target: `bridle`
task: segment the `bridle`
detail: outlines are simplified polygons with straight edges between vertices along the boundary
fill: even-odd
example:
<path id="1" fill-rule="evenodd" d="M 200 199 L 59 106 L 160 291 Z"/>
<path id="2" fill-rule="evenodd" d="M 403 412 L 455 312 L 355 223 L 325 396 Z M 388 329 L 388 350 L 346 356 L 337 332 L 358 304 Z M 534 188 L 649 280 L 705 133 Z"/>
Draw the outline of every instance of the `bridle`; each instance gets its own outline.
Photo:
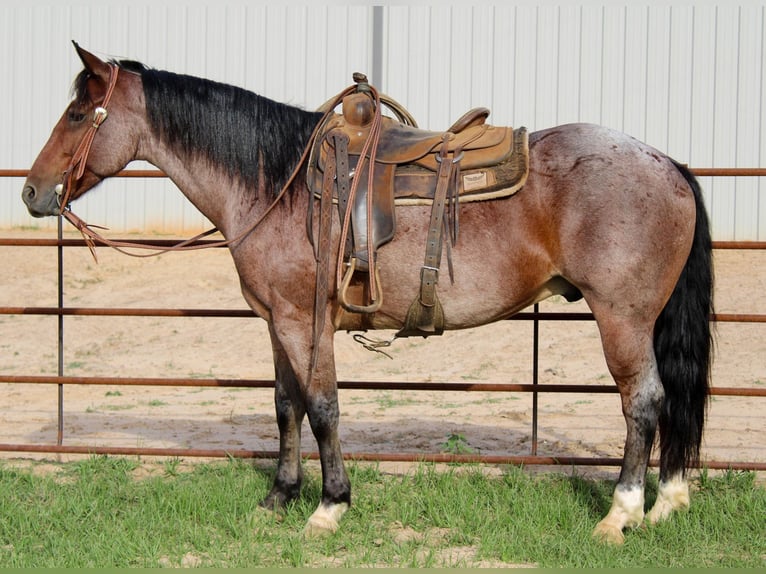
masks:
<path id="1" fill-rule="evenodd" d="M 190 249 L 199 249 L 203 247 L 211 247 L 227 243 L 221 242 L 214 244 L 190 245 L 218 231 L 215 227 L 190 239 L 166 248 L 160 248 L 147 244 L 115 241 L 104 237 L 95 231 L 94 228 L 107 229 L 103 227 L 91 225 L 72 212 L 70 204 L 71 196 L 76 185 L 83 177 L 88 159 L 94 140 L 99 128 L 109 116 L 108 107 L 117 82 L 120 67 L 108 61 L 109 73 L 106 91 L 102 103 L 94 109 L 93 121 L 75 150 L 63 175 L 63 182 L 55 187 L 60 214 L 79 230 L 83 237 L 93 256 L 97 260 L 95 246 L 97 242 L 111 247 L 125 254 L 136 257 L 146 257 L 158 255 L 167 251 Z M 156 251 L 149 254 L 138 254 L 126 251 L 128 247 L 139 249 L 147 249 Z"/>
<path id="2" fill-rule="evenodd" d="M 315 140 L 338 104 L 351 88 L 346 89 L 332 101 L 323 106 L 324 115 L 313 131 L 299 161 L 284 186 L 259 218 L 238 235 L 231 239 L 198 244 L 198 241 L 219 231 L 214 227 L 189 239 L 184 240 L 165 248 L 138 242 L 115 241 L 104 237 L 93 229 L 107 229 L 103 227 L 91 225 L 72 212 L 69 204 L 74 187 L 83 176 L 96 133 L 108 116 L 107 108 L 116 85 L 120 67 L 108 61 L 110 71 L 104 98 L 99 107 L 95 107 L 93 121 L 75 151 L 63 176 L 63 183 L 57 185 L 55 189 L 61 216 L 67 219 L 82 235 L 93 256 L 97 260 L 95 249 L 96 243 L 101 243 L 127 255 L 135 257 L 150 257 L 173 251 L 188 251 L 208 248 L 229 246 L 242 240 L 256 229 L 282 199 L 292 185 L 311 151 Z M 138 254 L 125 250 L 129 248 L 154 251 L 147 254 Z"/>
<path id="3" fill-rule="evenodd" d="M 109 77 L 104 98 L 100 106 L 95 107 L 93 120 L 71 158 L 67 168 L 63 175 L 64 182 L 56 186 L 55 190 L 58 204 L 62 212 L 67 211 L 71 195 L 76 183 L 83 177 L 88 157 L 96 134 L 99 128 L 108 117 L 107 109 L 117 82 L 119 71 L 119 66 L 108 62 L 109 70 Z"/>

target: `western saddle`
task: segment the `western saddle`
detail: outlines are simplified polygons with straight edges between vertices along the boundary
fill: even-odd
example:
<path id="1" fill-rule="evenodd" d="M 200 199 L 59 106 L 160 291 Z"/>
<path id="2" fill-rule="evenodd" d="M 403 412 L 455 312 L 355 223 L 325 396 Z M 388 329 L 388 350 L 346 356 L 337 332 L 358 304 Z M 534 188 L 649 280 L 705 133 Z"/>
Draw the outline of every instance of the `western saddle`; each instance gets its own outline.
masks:
<path id="1" fill-rule="evenodd" d="M 445 232 L 448 236 L 447 253 L 451 280 L 452 274 L 450 250 L 457 240 L 459 227 L 458 204 L 463 202 L 505 197 L 517 192 L 525 184 L 528 168 L 527 132 L 525 128 L 496 127 L 485 123 L 490 111 L 483 107 L 470 110 L 444 132 L 422 131 L 406 109 L 371 86 L 363 74 L 354 74 L 355 84 L 321 107 L 325 114 L 313 143 L 308 165 L 307 184 L 319 203 L 319 241 L 314 246 L 318 264 L 315 319 L 320 312 L 323 318 L 327 299 L 330 231 L 332 206 L 337 205 L 342 227 L 340 252 L 336 269 L 339 303 L 350 312 L 368 314 L 376 312 L 382 303 L 376 254 L 378 248 L 394 237 L 396 226 L 395 205 L 432 205 L 421 275 L 421 287 L 410 308 L 403 328 L 397 333 L 397 337 L 439 335 L 444 330 L 444 316 L 436 292 Z M 349 301 L 348 288 L 355 273 L 366 273 L 368 304 Z M 314 245 L 313 216 L 310 211 L 308 222 L 309 237 Z M 391 109 L 398 119 L 382 115 L 381 103 Z M 340 102 L 343 113 L 337 114 L 333 111 Z"/>

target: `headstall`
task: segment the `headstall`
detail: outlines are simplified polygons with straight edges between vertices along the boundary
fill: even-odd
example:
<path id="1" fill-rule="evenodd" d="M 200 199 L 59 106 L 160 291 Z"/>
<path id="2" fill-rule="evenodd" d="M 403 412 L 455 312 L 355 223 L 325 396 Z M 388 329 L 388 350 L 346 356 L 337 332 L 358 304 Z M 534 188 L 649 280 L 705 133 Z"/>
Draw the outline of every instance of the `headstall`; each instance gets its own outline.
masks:
<path id="1" fill-rule="evenodd" d="M 104 98 L 100 105 L 95 108 L 92 122 L 75 151 L 63 176 L 63 183 L 56 186 L 56 193 L 58 197 L 58 202 L 62 212 L 67 211 L 72 192 L 77 182 L 83 177 L 88 157 L 96 134 L 99 128 L 108 117 L 107 109 L 117 82 L 120 67 L 112 63 L 108 63 L 110 73 Z"/>

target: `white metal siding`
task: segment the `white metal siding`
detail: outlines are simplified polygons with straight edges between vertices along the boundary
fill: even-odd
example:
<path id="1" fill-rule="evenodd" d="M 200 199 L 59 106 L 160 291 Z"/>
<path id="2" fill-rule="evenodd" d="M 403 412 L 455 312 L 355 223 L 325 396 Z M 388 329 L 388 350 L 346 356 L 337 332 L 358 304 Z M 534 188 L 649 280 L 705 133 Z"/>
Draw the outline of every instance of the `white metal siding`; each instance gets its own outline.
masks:
<path id="1" fill-rule="evenodd" d="M 492 109 L 491 121 L 497 124 L 525 125 L 533 130 L 575 121 L 593 122 L 619 129 L 647 142 L 680 161 L 698 167 L 756 167 L 766 165 L 766 135 L 763 112 L 766 96 L 765 7 L 757 4 L 647 6 L 549 5 L 533 6 L 525 4 L 474 8 L 392 7 L 387 10 L 386 51 L 383 90 L 405 102 L 424 127 L 440 130 L 471 106 L 486 105 Z M 766 199 L 763 178 L 701 178 L 711 215 L 715 239 L 766 239 Z"/>
<path id="2" fill-rule="evenodd" d="M 763 110 L 766 103 L 766 9 L 759 3 L 659 5 L 542 4 L 369 6 L 222 3 L 214 5 L 137 5 L 96 2 L 77 6 L 3 5 L 0 9 L 0 74 L 6 78 L 0 100 L 6 118 L 0 131 L 0 168 L 27 168 L 31 163 L 67 103 L 70 84 L 80 67 L 69 40 L 105 56 L 137 59 L 148 65 L 240 85 L 274 99 L 309 108 L 317 106 L 349 84 L 354 70 L 381 77 L 380 89 L 407 106 L 423 128 L 444 129 L 471 106 L 490 106 L 493 124 L 524 125 L 533 130 L 574 121 L 593 122 L 620 129 L 695 167 L 754 167 L 766 165 L 766 133 Z M 188 233 L 207 224 L 171 183 L 160 180 L 112 180 L 77 203 L 77 209 L 87 220 L 119 229 Z M 716 239 L 766 239 L 766 201 L 763 178 L 701 178 Z M 52 224 L 30 219 L 19 198 L 21 180 L 0 178 L 0 226 Z M 373 71 L 373 13 L 382 9 L 381 69 Z"/>

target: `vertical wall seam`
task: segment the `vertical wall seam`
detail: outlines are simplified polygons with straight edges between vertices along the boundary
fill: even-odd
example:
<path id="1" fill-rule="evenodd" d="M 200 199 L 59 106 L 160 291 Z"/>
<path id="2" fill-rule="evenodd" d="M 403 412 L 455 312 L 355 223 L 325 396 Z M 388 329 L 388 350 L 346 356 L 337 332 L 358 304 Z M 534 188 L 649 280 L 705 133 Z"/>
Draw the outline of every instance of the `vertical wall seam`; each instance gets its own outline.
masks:
<path id="1" fill-rule="evenodd" d="M 372 20 L 371 51 L 372 57 L 370 78 L 373 85 L 379 88 L 383 86 L 383 31 L 384 7 L 377 5 L 372 7 L 372 12 L 371 16 Z"/>
<path id="2" fill-rule="evenodd" d="M 695 66 L 696 66 L 695 49 L 696 27 L 696 7 L 692 5 L 691 12 L 691 18 L 690 67 L 690 83 L 689 106 L 689 119 L 688 144 L 688 158 L 685 160 L 691 165 L 693 165 L 694 157 L 693 159 L 694 123 L 695 87 L 696 83 Z"/>
<path id="3" fill-rule="evenodd" d="M 763 127 L 763 120 L 764 116 L 763 107 L 764 97 L 763 93 L 764 83 L 764 69 L 766 66 L 766 45 L 765 41 L 766 29 L 766 7 L 761 7 L 761 29 L 760 40 L 761 44 L 760 49 L 759 88 L 761 92 L 761 97 L 758 104 L 758 125 Z M 761 231 L 761 216 L 762 194 L 764 189 L 763 182 L 763 178 L 758 178 L 756 205 L 758 216 L 756 226 L 756 239 L 760 240 L 762 236 Z M 760 127 L 758 141 L 758 162 L 762 161 L 764 134 Z"/>
<path id="4" fill-rule="evenodd" d="M 674 15 L 673 6 L 670 6 L 668 16 L 669 20 L 668 25 L 667 50 L 668 57 L 667 70 L 667 84 L 666 101 L 665 124 L 665 142 L 664 146 L 667 151 L 670 147 L 671 113 L 671 109 L 673 85 L 672 79 L 673 67 L 673 17 Z"/>
<path id="5" fill-rule="evenodd" d="M 712 111 L 711 117 L 712 127 L 711 132 L 712 138 L 712 142 L 716 142 L 716 127 L 717 91 L 714 87 L 717 85 L 718 67 L 718 22 L 719 10 L 716 5 L 715 10 L 713 37 L 714 37 L 713 54 Z M 711 215 L 714 213 L 715 197 L 715 177 L 710 181 L 710 203 L 709 207 Z M 716 167 L 716 148 L 714 143 L 711 148 L 711 159 L 712 167 Z"/>
<path id="6" fill-rule="evenodd" d="M 742 6 L 737 7 L 737 56 L 735 88 L 734 121 L 733 130 L 734 128 L 734 166 L 739 167 L 739 148 L 738 144 L 739 138 L 740 99 L 741 77 L 742 72 L 741 67 L 741 46 Z M 738 182 L 737 178 L 733 178 L 733 194 L 734 200 L 732 213 L 733 221 L 733 234 L 735 241 L 738 235 L 737 218 L 738 209 L 737 207 L 738 199 Z"/>
<path id="7" fill-rule="evenodd" d="M 581 122 L 583 119 L 583 73 L 583 54 L 584 48 L 583 44 L 584 40 L 584 6 L 579 6 L 579 45 L 578 66 L 579 64 L 578 73 L 578 118 Z"/>

